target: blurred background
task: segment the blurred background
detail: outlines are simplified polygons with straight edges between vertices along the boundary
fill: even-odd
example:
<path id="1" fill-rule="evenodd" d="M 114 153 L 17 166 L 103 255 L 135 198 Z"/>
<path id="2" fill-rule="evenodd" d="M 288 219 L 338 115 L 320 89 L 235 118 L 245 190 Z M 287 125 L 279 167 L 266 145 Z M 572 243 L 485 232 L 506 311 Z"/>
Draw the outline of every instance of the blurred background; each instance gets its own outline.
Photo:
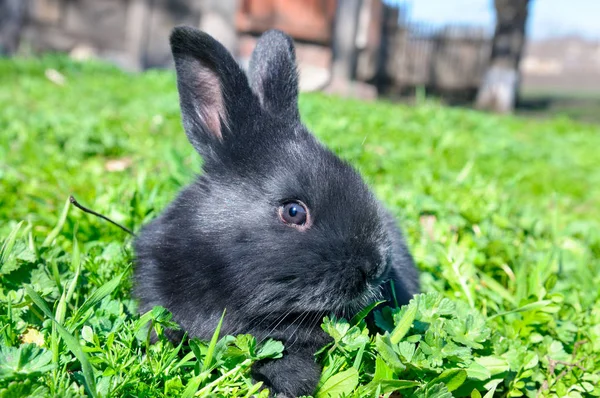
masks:
<path id="1" fill-rule="evenodd" d="M 101 58 L 130 71 L 172 67 L 172 62 L 168 45 L 168 35 L 173 26 L 184 24 L 198 27 L 216 36 L 245 66 L 259 34 L 274 27 L 285 31 L 296 40 L 301 77 L 301 88 L 306 91 L 319 90 L 364 99 L 385 98 L 408 101 L 417 96 L 434 96 L 451 105 L 471 106 L 500 113 L 517 112 L 536 115 L 563 114 L 586 121 L 600 122 L 600 29 L 600 2 L 591 0 L 477 0 L 114 0 L 0 0 L 0 52 L 6 56 L 47 52 L 64 52 L 76 59 Z"/>

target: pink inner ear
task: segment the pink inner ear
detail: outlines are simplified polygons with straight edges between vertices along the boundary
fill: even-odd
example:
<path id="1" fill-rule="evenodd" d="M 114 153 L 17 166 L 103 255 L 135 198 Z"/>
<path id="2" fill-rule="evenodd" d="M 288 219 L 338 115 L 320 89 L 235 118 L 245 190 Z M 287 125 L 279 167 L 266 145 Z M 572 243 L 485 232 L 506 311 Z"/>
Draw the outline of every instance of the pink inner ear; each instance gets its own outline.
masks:
<path id="1" fill-rule="evenodd" d="M 199 70 L 197 83 L 195 87 L 197 99 L 197 111 L 201 121 L 203 122 L 211 133 L 220 140 L 222 140 L 221 121 L 226 121 L 226 113 L 220 81 L 216 73 L 207 67 L 203 67 Z"/>

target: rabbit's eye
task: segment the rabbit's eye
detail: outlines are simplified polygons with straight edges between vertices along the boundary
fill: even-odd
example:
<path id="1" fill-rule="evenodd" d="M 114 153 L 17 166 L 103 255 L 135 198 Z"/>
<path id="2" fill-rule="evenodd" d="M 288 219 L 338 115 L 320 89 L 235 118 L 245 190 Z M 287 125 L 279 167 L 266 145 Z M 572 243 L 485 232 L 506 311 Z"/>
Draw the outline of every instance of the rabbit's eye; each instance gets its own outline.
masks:
<path id="1" fill-rule="evenodd" d="M 288 202 L 279 207 L 279 214 L 282 221 L 287 224 L 291 226 L 304 228 L 304 229 L 308 227 L 308 221 L 309 217 L 307 208 L 303 203 L 299 202 Z"/>

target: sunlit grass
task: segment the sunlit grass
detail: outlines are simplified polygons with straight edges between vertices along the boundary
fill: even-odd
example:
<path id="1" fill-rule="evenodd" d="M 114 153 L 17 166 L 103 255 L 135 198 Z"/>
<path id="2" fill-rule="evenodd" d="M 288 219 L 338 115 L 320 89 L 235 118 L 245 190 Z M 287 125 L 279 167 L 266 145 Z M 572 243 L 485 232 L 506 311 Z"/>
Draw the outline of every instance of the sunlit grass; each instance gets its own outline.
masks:
<path id="1" fill-rule="evenodd" d="M 376 316 L 380 335 L 367 334 L 364 321 L 325 320 L 324 327 L 336 340 L 316 357 L 325 367 L 317 396 L 376 396 L 398 391 L 405 396 L 538 396 L 600 396 L 600 128 L 560 118 L 545 121 L 493 116 L 467 110 L 445 108 L 427 101 L 415 107 L 382 103 L 372 104 L 308 94 L 301 98 L 301 111 L 308 126 L 331 148 L 355 165 L 400 221 L 421 271 L 425 295 L 401 310 L 384 310 Z M 159 308 L 140 317 L 130 294 L 132 266 L 131 237 L 109 224 L 65 205 L 69 195 L 134 230 L 155 216 L 200 169 L 200 162 L 180 127 L 178 103 L 173 74 L 156 70 L 140 75 L 129 75 L 102 64 L 77 64 L 60 57 L 40 60 L 0 61 L 0 243 L 0 396 L 190 396 L 194 395 L 251 396 L 260 386 L 253 385 L 248 369 L 254 360 L 278 356 L 282 348 L 275 341 L 257 348 L 251 336 L 225 337 L 212 343 L 186 340 L 175 347 L 163 337 L 163 328 L 171 325 L 169 314 Z M 49 80 L 44 73 L 51 67 L 66 77 L 63 86 Z M 147 325 L 150 320 L 160 339 L 151 345 Z"/>

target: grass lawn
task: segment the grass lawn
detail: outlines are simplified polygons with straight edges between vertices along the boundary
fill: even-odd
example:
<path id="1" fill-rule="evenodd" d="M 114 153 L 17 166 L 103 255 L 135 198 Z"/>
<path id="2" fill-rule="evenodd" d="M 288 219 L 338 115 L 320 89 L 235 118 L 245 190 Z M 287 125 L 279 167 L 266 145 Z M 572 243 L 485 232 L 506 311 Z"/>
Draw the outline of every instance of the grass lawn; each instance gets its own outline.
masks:
<path id="1" fill-rule="evenodd" d="M 600 124 L 600 114 L 597 109 L 600 109 L 600 94 L 596 91 L 591 90 L 587 92 L 577 91 L 572 92 L 557 90 L 537 90 L 529 89 L 524 90 L 520 93 L 518 114 L 533 117 L 547 117 L 547 115 L 556 115 L 565 116 L 578 121 Z"/>
<path id="2" fill-rule="evenodd" d="M 325 367 L 316 397 L 392 397 L 600 396 L 600 128 L 564 119 L 538 120 L 494 116 L 425 102 L 414 107 L 381 103 L 367 103 L 305 94 L 300 101 L 304 120 L 320 139 L 357 167 L 402 224 L 420 270 L 424 293 L 402 309 L 385 308 L 375 314 L 380 331 L 367 331 L 362 313 L 350 320 L 324 319 L 323 327 L 336 340 L 316 356 Z M 33 396 L 176 396 L 267 396 L 249 377 L 249 366 L 258 359 L 279 356 L 283 347 L 273 340 L 259 346 L 251 336 L 217 336 L 210 342 L 187 340 L 175 347 L 164 338 L 164 328 L 172 325 L 168 313 L 159 307 L 139 317 L 130 295 L 132 268 L 131 237 L 110 224 L 68 206 L 68 195 L 135 230 L 158 214 L 199 171 L 200 162 L 181 129 L 174 74 L 160 70 L 132 76 L 102 64 L 75 64 L 62 57 L 0 62 L 0 397 Z M 159 336 L 157 344 L 149 344 L 149 323 Z M 61 72 L 65 81 L 49 73 L 48 68 Z"/>

